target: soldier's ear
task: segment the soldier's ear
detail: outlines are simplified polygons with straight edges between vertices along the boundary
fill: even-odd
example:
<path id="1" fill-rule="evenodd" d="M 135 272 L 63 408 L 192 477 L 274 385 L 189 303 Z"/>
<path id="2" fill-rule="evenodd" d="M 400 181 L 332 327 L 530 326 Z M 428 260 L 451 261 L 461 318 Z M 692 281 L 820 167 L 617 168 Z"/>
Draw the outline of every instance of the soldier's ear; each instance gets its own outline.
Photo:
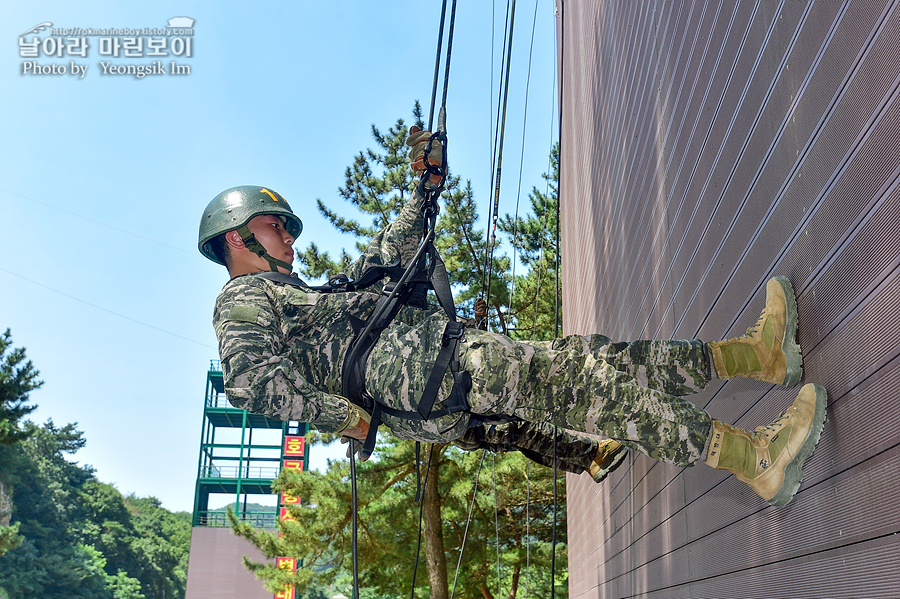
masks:
<path id="1" fill-rule="evenodd" d="M 226 233 L 225 234 L 225 239 L 229 246 L 236 249 L 241 249 L 245 248 L 244 242 L 240 235 L 235 229 Z"/>

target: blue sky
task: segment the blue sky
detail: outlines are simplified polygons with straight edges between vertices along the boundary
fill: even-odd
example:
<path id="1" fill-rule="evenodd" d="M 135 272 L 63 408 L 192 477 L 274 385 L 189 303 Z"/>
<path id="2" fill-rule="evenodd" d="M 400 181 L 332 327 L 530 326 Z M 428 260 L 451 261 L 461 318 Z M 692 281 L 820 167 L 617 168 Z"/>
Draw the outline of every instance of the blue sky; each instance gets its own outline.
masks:
<path id="1" fill-rule="evenodd" d="M 284 194 L 305 223 L 298 250 L 313 241 L 334 254 L 353 241 L 334 234 L 314 210 L 317 197 L 348 217 L 354 212 L 337 194 L 346 167 L 360 150 L 373 146 L 370 124 L 386 129 L 400 117 L 408 120 L 415 99 L 427 106 L 430 96 L 440 2 L 190 2 L 0 2 L 0 223 L 0 330 L 11 329 L 15 346 L 24 346 L 46 384 L 31 397 L 39 406 L 33 421 L 77 422 L 88 443 L 74 458 L 96 468 L 98 477 L 124 492 L 158 496 L 169 510 L 192 509 L 206 372 L 217 351 L 211 320 L 212 304 L 228 273 L 196 252 L 197 228 L 203 207 L 221 190 L 240 184 L 266 185 Z M 454 172 L 472 181 L 481 209 L 481 227 L 487 217 L 497 85 L 492 83 L 492 4 L 461 0 L 458 9 L 448 101 L 449 158 Z M 521 201 L 527 206 L 527 191 L 542 184 L 555 123 L 553 0 L 539 0 L 524 143 L 523 121 L 528 58 L 535 2 L 518 3 L 501 194 L 501 213 L 515 210 L 520 154 L 524 151 Z M 59 28 L 164 28 L 171 17 L 194 18 L 191 57 L 173 57 L 191 70 L 190 75 L 104 75 L 101 61 L 114 65 L 151 64 L 154 59 L 101 56 L 99 37 L 89 37 L 87 56 L 20 57 L 19 36 L 45 21 Z M 88 65 L 84 76 L 23 74 L 24 63 L 36 60 L 39 65 Z M 496 6 L 493 70 L 497 80 L 505 3 Z M 335 451 L 313 450 L 314 464 Z M 169 72 L 172 56 L 160 59 Z"/>

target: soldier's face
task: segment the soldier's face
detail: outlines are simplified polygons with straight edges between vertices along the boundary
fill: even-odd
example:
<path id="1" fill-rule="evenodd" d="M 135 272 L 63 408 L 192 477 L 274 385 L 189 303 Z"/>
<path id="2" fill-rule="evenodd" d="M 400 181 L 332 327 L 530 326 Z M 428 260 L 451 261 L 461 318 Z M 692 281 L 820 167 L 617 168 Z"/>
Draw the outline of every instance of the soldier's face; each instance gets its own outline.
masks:
<path id="1" fill-rule="evenodd" d="M 272 215 L 259 215 L 249 220 L 248 227 L 255 237 L 266 249 L 270 256 L 289 263 L 293 261 L 294 254 L 292 246 L 295 240 L 286 230 L 280 217 Z M 263 258 L 254 255 L 260 262 L 260 270 L 269 270 L 269 265 Z"/>

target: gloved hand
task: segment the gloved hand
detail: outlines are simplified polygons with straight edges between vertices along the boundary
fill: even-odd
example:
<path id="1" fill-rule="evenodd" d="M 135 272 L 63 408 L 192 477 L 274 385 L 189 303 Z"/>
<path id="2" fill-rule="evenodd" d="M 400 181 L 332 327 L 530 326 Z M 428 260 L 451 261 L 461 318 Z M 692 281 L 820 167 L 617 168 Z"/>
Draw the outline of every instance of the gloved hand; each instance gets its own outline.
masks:
<path id="1" fill-rule="evenodd" d="M 360 461 L 365 461 L 369 458 L 371 454 L 363 451 L 364 441 L 361 441 L 354 438 L 346 437 L 341 437 L 341 444 L 349 444 L 346 453 L 346 457 L 350 458 L 352 454 L 356 453 Z"/>
<path id="2" fill-rule="evenodd" d="M 370 418 L 369 414 L 357 407 L 351 404 L 350 408 L 354 413 L 351 417 L 351 421 L 345 429 L 339 432 L 342 434 L 341 443 L 350 443 L 347 452 L 348 459 L 352 452 L 359 451 L 359 457 L 361 461 L 365 461 L 370 456 L 360 451 L 369 431 Z"/>
<path id="3" fill-rule="evenodd" d="M 481 319 L 487 316 L 488 308 L 487 302 L 483 299 L 478 299 L 474 305 L 474 313 L 476 318 Z"/>
<path id="4" fill-rule="evenodd" d="M 412 169 L 420 176 L 425 169 L 425 161 L 424 152 L 428 141 L 432 134 L 428 131 L 421 130 L 416 126 L 411 126 L 409 132 L 409 136 L 406 141 L 407 145 L 412 147 L 408 154 Z M 429 164 L 440 167 L 443 161 L 443 151 L 442 144 L 437 140 L 432 141 L 432 148 L 428 158 Z M 437 175 L 431 175 L 429 178 L 430 182 L 437 184 L 441 182 L 441 177 Z"/>

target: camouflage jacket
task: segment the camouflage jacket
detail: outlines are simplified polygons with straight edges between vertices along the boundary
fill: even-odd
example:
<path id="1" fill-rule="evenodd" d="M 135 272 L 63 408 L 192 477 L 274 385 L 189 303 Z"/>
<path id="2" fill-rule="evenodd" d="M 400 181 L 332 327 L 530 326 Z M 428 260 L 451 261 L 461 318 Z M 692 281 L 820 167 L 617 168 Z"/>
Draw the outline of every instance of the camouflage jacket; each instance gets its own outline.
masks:
<path id="1" fill-rule="evenodd" d="M 323 432 L 339 432 L 352 421 L 354 414 L 347 399 L 341 397 L 341 369 L 345 355 L 354 337 L 350 316 L 365 319 L 370 315 L 380 295 L 380 283 L 360 292 L 320 293 L 274 282 L 250 274 L 231 279 L 223 288 L 216 301 L 213 322 L 217 335 L 227 397 L 237 407 L 285 421 L 310 422 Z M 390 263 L 398 254 L 405 265 L 413 256 L 418 246 L 422 223 L 420 212 L 422 200 L 416 192 L 395 220 L 373 239 L 362 256 L 354 262 L 346 274 L 356 280 L 368 267 Z M 420 323 L 431 323 L 440 318 L 433 312 L 403 308 L 395 321 L 401 331 L 411 331 Z M 390 327 L 382 336 L 389 335 Z"/>

